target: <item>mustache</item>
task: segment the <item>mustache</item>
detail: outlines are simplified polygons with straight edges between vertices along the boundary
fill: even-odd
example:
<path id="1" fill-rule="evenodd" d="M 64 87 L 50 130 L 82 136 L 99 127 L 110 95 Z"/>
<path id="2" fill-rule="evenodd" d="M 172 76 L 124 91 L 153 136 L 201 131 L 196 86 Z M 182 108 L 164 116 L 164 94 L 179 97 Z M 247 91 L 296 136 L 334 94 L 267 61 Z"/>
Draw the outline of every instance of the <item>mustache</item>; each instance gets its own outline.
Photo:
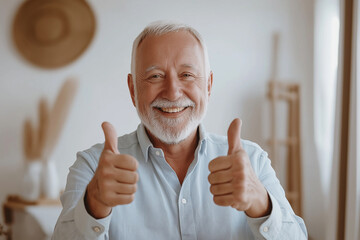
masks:
<path id="1" fill-rule="evenodd" d="M 186 107 L 195 107 L 196 104 L 191 100 L 188 98 L 184 98 L 174 101 L 170 101 L 166 99 L 156 99 L 152 102 L 150 106 L 152 107 L 159 108 L 164 108 L 177 107 L 181 108 Z"/>

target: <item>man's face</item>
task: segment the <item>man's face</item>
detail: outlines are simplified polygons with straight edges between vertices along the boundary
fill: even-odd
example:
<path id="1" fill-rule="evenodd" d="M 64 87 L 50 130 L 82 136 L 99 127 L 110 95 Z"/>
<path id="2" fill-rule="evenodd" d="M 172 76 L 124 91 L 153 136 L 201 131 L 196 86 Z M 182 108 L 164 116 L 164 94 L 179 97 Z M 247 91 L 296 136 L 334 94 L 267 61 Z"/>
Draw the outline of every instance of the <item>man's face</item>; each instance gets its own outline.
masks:
<path id="1" fill-rule="evenodd" d="M 197 39 L 187 31 L 180 31 L 157 36 L 147 36 L 139 46 L 137 50 L 136 59 L 136 86 L 134 86 L 130 75 L 128 81 L 133 102 L 144 125 L 155 137 L 165 143 L 172 144 L 177 143 L 185 139 L 196 130 L 198 126 L 205 114 L 212 84 L 212 74 L 206 79 L 203 51 Z"/>

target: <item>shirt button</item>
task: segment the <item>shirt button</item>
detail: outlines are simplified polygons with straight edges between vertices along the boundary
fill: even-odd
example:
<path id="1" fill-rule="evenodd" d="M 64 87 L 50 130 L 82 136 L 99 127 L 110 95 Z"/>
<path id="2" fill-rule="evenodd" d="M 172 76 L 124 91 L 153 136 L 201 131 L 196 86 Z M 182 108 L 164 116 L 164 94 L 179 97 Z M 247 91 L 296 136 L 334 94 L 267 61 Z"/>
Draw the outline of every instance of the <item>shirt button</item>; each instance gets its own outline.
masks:
<path id="1" fill-rule="evenodd" d="M 92 227 L 93 231 L 97 233 L 98 233 L 102 230 L 101 229 L 99 226 L 96 226 Z"/>
<path id="2" fill-rule="evenodd" d="M 156 151 L 155 154 L 158 156 L 160 156 L 160 151 Z"/>
<path id="3" fill-rule="evenodd" d="M 182 198 L 181 202 L 184 204 L 188 203 L 186 202 L 188 201 L 184 198 Z"/>
<path id="4" fill-rule="evenodd" d="M 263 229 L 264 232 L 268 232 L 269 230 L 269 229 L 266 225 Z"/>

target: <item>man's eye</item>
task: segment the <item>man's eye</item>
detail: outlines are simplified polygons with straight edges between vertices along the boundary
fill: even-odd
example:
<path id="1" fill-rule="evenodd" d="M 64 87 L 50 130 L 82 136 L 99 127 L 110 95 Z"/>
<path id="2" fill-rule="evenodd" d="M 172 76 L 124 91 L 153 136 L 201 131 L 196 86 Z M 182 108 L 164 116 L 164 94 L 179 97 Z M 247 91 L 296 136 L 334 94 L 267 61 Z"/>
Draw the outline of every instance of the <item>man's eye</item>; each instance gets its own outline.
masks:
<path id="1" fill-rule="evenodd" d="M 191 80 L 195 79 L 195 76 L 193 74 L 189 73 L 183 73 L 181 76 L 182 79 L 187 80 Z"/>
<path id="2" fill-rule="evenodd" d="M 159 79 L 164 77 L 160 74 L 155 74 L 151 75 L 148 79 Z"/>

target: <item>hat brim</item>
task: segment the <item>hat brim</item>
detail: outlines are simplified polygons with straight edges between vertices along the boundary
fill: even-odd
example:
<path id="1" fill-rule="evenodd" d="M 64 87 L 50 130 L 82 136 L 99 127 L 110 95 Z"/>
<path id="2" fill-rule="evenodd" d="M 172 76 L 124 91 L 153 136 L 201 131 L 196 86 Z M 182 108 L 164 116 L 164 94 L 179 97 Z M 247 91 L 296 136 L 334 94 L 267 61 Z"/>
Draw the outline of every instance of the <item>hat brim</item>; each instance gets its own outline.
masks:
<path id="1" fill-rule="evenodd" d="M 36 65 L 45 68 L 57 68 L 68 64 L 72 62 L 80 56 L 84 52 L 91 42 L 95 33 L 95 17 L 90 7 L 85 0 L 28 0 L 21 5 L 15 17 L 13 25 L 13 37 L 15 45 L 19 51 L 27 60 Z"/>

